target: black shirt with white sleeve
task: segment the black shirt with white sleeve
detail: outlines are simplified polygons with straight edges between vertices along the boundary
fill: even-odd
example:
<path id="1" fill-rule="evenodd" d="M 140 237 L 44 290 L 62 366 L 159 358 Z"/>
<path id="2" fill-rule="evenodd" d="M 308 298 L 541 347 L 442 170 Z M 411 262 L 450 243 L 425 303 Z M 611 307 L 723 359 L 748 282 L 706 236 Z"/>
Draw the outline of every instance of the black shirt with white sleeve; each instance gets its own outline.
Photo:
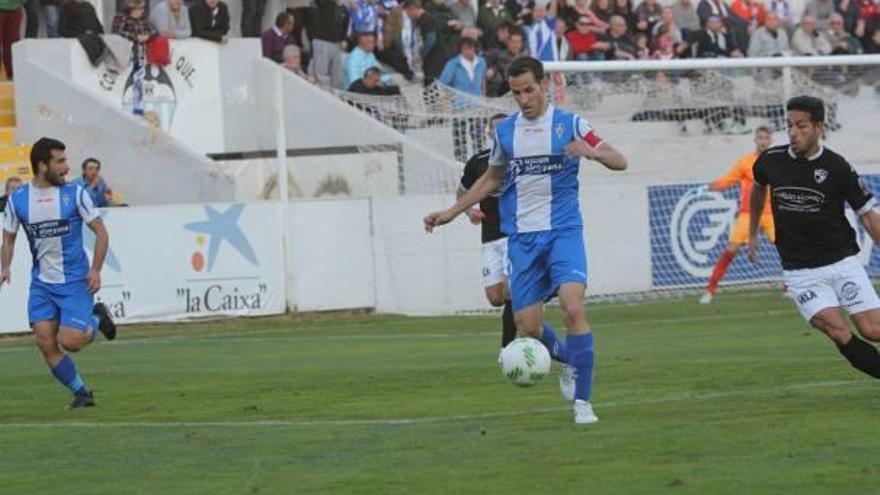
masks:
<path id="1" fill-rule="evenodd" d="M 755 186 L 769 186 L 776 233 L 776 246 L 782 262 L 783 269 L 790 270 L 827 266 L 859 252 L 856 234 L 845 215 L 844 207 L 846 203 L 860 216 L 874 207 L 874 197 L 860 179 L 854 168 L 840 155 L 822 146 L 813 157 L 797 158 L 788 146 L 784 145 L 770 148 L 760 155 L 753 168 Z"/>
<path id="2" fill-rule="evenodd" d="M 505 237 L 500 228 L 499 192 L 495 191 L 480 202 L 480 209 L 485 215 L 481 223 L 482 227 L 482 243 L 488 243 Z M 473 185 L 487 170 L 490 153 L 491 149 L 486 149 L 471 157 L 465 165 L 463 175 L 459 185 L 459 189 L 464 192 L 468 191 Z"/>

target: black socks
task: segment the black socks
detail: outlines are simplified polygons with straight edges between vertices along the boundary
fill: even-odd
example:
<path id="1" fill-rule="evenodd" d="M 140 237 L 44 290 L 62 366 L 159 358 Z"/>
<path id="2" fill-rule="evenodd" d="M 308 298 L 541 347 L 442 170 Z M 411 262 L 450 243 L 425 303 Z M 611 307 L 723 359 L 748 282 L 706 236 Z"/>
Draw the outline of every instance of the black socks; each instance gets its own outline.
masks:
<path id="1" fill-rule="evenodd" d="M 847 344 L 839 347 L 840 352 L 850 363 L 853 367 L 874 378 L 880 378 L 880 355 L 874 345 L 864 341 L 855 335 L 852 338 Z"/>
<path id="2" fill-rule="evenodd" d="M 517 331 L 510 299 L 505 302 L 502 317 L 502 347 L 505 347 L 516 338 Z"/>

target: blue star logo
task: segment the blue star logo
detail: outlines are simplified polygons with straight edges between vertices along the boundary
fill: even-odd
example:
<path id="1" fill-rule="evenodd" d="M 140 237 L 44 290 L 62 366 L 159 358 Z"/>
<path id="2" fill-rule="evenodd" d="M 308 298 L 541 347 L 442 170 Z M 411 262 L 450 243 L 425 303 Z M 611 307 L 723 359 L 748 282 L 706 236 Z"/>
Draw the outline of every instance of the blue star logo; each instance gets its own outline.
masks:
<path id="1" fill-rule="evenodd" d="M 83 231 L 83 247 L 87 250 L 89 255 L 93 257 L 94 247 L 96 241 L 96 237 L 93 231 L 85 225 Z M 108 247 L 108 252 L 105 259 L 105 263 L 109 268 L 118 273 L 122 273 L 121 265 L 112 248 L 112 246 Z M 102 213 L 102 217 L 106 219 L 107 213 Z"/>
<path id="2" fill-rule="evenodd" d="M 222 213 L 213 207 L 205 205 L 205 211 L 209 220 L 189 223 L 185 225 L 184 229 L 197 233 L 209 235 L 207 272 L 211 270 L 218 255 L 221 243 L 225 241 L 243 257 L 253 265 L 257 265 L 257 257 L 246 237 L 237 224 L 244 209 L 244 204 L 233 204 Z"/>

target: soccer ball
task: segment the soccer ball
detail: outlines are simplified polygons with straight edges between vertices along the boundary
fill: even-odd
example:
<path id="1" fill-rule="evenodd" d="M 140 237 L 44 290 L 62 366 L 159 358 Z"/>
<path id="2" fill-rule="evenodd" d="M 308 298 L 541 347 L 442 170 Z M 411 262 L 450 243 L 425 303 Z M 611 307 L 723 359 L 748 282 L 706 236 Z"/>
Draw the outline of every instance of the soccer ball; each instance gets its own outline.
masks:
<path id="1" fill-rule="evenodd" d="M 531 386 L 543 379 L 550 372 L 551 358 L 549 353 L 543 344 L 534 338 L 518 338 L 506 346 L 501 352 L 500 361 L 502 372 L 515 386 L 526 387 Z"/>

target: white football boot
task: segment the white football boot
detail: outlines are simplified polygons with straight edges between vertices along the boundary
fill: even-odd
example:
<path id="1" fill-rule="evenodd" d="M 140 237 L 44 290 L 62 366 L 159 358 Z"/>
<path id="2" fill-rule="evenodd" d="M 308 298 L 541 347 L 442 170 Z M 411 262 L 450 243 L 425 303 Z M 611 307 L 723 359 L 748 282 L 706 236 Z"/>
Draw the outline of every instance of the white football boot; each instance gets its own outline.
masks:
<path id="1" fill-rule="evenodd" d="M 594 412 L 591 403 L 583 400 L 574 400 L 574 420 L 576 424 L 592 424 L 598 422 L 598 418 Z"/>
<path id="2" fill-rule="evenodd" d="M 568 402 L 574 401 L 576 382 L 576 373 L 574 367 L 560 362 L 560 367 L 561 365 L 559 380 L 560 392 L 564 400 Z"/>
<path id="3" fill-rule="evenodd" d="M 713 294 L 709 292 L 705 292 L 701 297 L 699 300 L 700 304 L 707 305 L 711 303 L 713 299 Z"/>

